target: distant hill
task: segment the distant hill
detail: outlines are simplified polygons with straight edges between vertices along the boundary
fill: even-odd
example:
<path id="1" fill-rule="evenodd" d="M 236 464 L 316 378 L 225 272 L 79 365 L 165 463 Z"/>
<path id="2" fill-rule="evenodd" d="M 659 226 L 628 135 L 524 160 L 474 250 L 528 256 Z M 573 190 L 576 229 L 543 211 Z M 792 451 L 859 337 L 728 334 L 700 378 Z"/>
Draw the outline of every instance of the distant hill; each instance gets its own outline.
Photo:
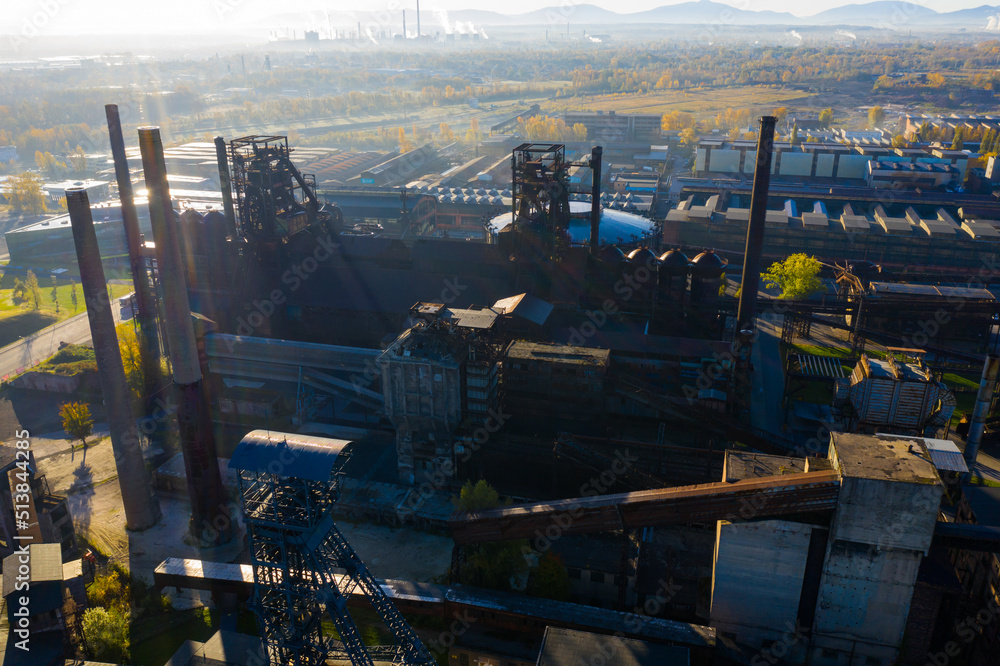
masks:
<path id="1" fill-rule="evenodd" d="M 932 19 L 939 16 L 938 12 L 914 3 L 888 0 L 881 0 L 865 4 L 851 4 L 824 11 L 805 19 L 806 23 L 817 25 L 842 25 L 899 28 L 905 29 L 906 25 L 924 24 L 926 19 Z"/>
<path id="2" fill-rule="evenodd" d="M 942 27 L 1000 31 L 1000 6 L 983 5 L 979 7 L 946 12 L 939 12 L 905 0 L 877 0 L 873 2 L 849 4 L 801 18 L 787 12 L 761 11 L 742 9 L 711 0 L 698 0 L 663 6 L 642 12 L 618 13 L 590 4 L 551 6 L 519 14 L 506 14 L 493 10 L 469 9 L 450 11 L 424 9 L 420 13 L 423 34 L 470 31 L 474 28 L 526 26 L 544 27 L 556 31 L 570 26 L 593 26 L 669 24 L 710 26 L 742 25 L 805 26 L 854 26 L 905 30 L 910 27 Z M 398 31 L 401 26 L 402 16 L 395 16 L 390 26 L 378 14 L 365 11 L 332 10 L 326 18 L 338 26 L 353 27 L 359 22 L 365 27 L 373 25 Z M 293 12 L 285 12 L 277 25 L 296 25 Z M 416 11 L 407 11 L 407 22 L 410 32 L 416 28 Z"/>

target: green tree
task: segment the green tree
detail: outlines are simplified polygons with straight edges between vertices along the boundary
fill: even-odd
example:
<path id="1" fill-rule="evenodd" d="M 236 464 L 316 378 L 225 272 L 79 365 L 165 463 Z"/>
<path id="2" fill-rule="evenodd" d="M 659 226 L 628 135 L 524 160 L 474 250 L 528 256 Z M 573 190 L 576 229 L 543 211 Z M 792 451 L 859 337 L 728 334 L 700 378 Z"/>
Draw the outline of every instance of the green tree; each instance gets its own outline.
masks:
<path id="1" fill-rule="evenodd" d="M 531 572 L 526 590 L 530 595 L 561 601 L 569 600 L 571 584 L 567 569 L 560 557 L 549 550 L 539 560 L 538 567 Z"/>
<path id="2" fill-rule="evenodd" d="M 820 112 L 819 117 L 819 121 L 822 126 L 828 129 L 833 120 L 833 108 L 826 108 Z"/>
<path id="3" fill-rule="evenodd" d="M 527 540 L 491 542 L 464 546 L 463 551 L 468 566 L 462 567 L 462 583 L 500 590 L 511 589 L 513 581 L 527 571 L 527 562 L 522 553 L 527 547 Z M 474 484 L 469 480 L 463 486 L 454 503 L 459 510 L 477 512 L 494 508 L 500 505 L 499 495 L 486 481 L 481 480 Z"/>
<path id="4" fill-rule="evenodd" d="M 821 266 L 818 260 L 803 253 L 790 255 L 784 262 L 774 262 L 766 272 L 761 275 L 767 288 L 779 287 L 781 291 L 779 298 L 784 299 L 803 299 L 822 289 L 822 283 L 818 276 Z"/>
<path id="5" fill-rule="evenodd" d="M 88 655 L 92 659 L 97 659 L 102 662 L 121 663 L 126 663 L 130 662 L 129 612 L 113 607 L 109 609 L 98 607 L 86 609 L 82 619 L 82 632 Z"/>
<path id="6" fill-rule="evenodd" d="M 480 480 L 474 484 L 469 479 L 462 487 L 456 503 L 457 508 L 464 511 L 477 512 L 494 508 L 500 505 L 499 494 L 486 480 Z"/>
<path id="7" fill-rule="evenodd" d="M 964 150 L 964 131 L 962 127 L 958 127 L 955 132 L 951 147 L 952 150 Z"/>
<path id="8" fill-rule="evenodd" d="M 5 181 L 4 194 L 8 203 L 16 214 L 31 215 L 38 215 L 46 212 L 45 197 L 42 187 L 43 181 L 37 174 L 27 172 L 19 175 L 12 176 Z"/>
<path id="9" fill-rule="evenodd" d="M 24 283 L 19 278 L 15 278 L 12 293 L 12 299 L 15 305 L 19 305 L 26 300 L 26 288 Z"/>
<path id="10" fill-rule="evenodd" d="M 42 302 L 42 295 L 38 280 L 33 271 L 28 270 L 26 275 L 25 288 L 26 297 L 31 303 L 33 309 L 38 310 Z"/>
<path id="11" fill-rule="evenodd" d="M 60 415 L 64 431 L 68 434 L 71 440 L 80 440 L 86 452 L 86 438 L 93 433 L 93 419 L 87 404 L 80 402 L 70 402 L 63 404 L 60 408 Z"/>
<path id="12" fill-rule="evenodd" d="M 790 141 L 791 145 L 796 146 L 801 145 L 801 140 L 798 133 L 798 129 L 797 124 L 793 124 L 793 125 L 790 137 Z"/>
<path id="13" fill-rule="evenodd" d="M 868 113 L 868 123 L 870 128 L 875 128 L 883 123 L 885 115 L 883 107 L 877 105 L 872 107 L 871 107 Z"/>
<path id="14" fill-rule="evenodd" d="M 52 277 L 52 288 L 50 293 L 50 297 L 55 306 L 56 313 L 60 312 L 59 311 L 58 290 L 57 278 L 54 274 Z"/>
<path id="15" fill-rule="evenodd" d="M 71 296 L 70 296 L 74 311 L 75 312 L 77 311 L 78 307 L 77 282 L 76 284 L 75 279 L 71 279 Z"/>

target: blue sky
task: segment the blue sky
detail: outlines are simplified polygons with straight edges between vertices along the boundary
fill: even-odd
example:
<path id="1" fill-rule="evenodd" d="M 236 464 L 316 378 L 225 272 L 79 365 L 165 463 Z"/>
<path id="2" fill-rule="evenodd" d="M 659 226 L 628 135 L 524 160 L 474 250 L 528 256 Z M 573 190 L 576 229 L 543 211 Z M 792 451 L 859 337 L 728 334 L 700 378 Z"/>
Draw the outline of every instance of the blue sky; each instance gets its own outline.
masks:
<path id="1" fill-rule="evenodd" d="M 268 15 L 295 11 L 321 13 L 328 9 L 341 10 L 387 8 L 394 13 L 415 8 L 416 0 L 294 0 L 290 2 L 275 0 L 15 0 L 4 0 L 4 11 L 0 13 L 0 33 L 23 33 L 34 29 L 47 34 L 113 33 L 208 32 L 223 26 L 258 23 Z M 470 0 L 422 0 L 422 13 L 437 9 L 490 9 L 514 14 L 542 7 L 581 4 L 575 0 L 506 0 L 501 3 Z M 808 16 L 830 8 L 850 3 L 838 0 L 717 0 L 743 9 L 786 11 L 799 16 Z M 588 0 L 587 4 L 597 5 L 622 13 L 640 11 L 664 5 L 677 4 L 678 0 Z M 917 0 L 916 4 L 940 11 L 950 11 L 1000 0 Z"/>

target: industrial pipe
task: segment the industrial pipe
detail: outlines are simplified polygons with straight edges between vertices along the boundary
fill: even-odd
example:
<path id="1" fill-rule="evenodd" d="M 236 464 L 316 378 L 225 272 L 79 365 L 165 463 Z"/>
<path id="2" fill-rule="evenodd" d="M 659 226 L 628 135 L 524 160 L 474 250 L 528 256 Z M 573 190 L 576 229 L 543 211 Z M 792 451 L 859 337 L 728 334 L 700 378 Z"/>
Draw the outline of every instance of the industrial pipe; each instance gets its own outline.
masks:
<path id="1" fill-rule="evenodd" d="M 140 326 L 143 350 L 142 356 L 145 400 L 149 400 L 155 394 L 159 381 L 159 348 L 155 306 L 142 253 L 142 240 L 124 143 L 118 106 L 114 104 L 106 104 L 105 109 L 119 195 L 135 295 L 136 309 L 136 318 Z"/>
<path id="2" fill-rule="evenodd" d="M 970 478 L 975 465 L 985 425 L 997 387 L 997 382 L 1000 375 L 1000 355 L 990 353 L 985 360 L 978 394 L 968 432 L 964 454 L 964 458 L 969 471 L 966 481 Z"/>
<path id="3" fill-rule="evenodd" d="M 590 234 L 590 251 L 593 256 L 597 256 L 599 249 L 599 233 L 601 206 L 600 202 L 601 190 L 602 166 L 602 158 L 603 148 L 600 146 L 595 146 L 592 150 L 590 165 L 592 172 L 592 202 L 590 218 L 591 227 Z"/>
<path id="4" fill-rule="evenodd" d="M 772 116 L 762 116 L 760 120 L 760 130 L 758 140 L 752 192 L 739 302 L 736 323 L 736 331 L 755 330 L 756 299 L 758 295 L 761 269 L 761 260 L 765 227 L 771 167 L 773 143 L 776 118 Z"/>
<path id="5" fill-rule="evenodd" d="M 229 169 L 228 152 L 226 143 L 223 137 L 219 136 L 214 139 L 217 156 L 217 161 L 224 212 L 227 224 L 227 232 L 234 240 L 237 235 L 231 180 L 231 174 Z"/>
<path id="6" fill-rule="evenodd" d="M 159 506 L 151 491 L 151 484 L 145 467 L 125 376 L 109 298 L 88 196 L 85 188 L 75 187 L 65 191 L 67 208 L 70 218 L 82 286 L 98 368 L 99 379 L 108 422 L 127 525 L 130 530 L 142 530 L 153 526 L 161 516 Z"/>
<path id="7" fill-rule="evenodd" d="M 190 532 L 203 546 L 214 546 L 228 541 L 235 530 L 222 485 L 214 437 L 208 414 L 208 403 L 203 391 L 202 376 L 187 291 L 184 263 L 181 256 L 176 219 L 170 198 L 162 144 L 158 127 L 145 127 L 138 130 L 141 155 L 148 194 L 150 215 L 156 247 L 157 262 L 164 302 L 164 324 L 167 332 L 174 383 L 177 387 L 179 432 L 192 511 Z"/>

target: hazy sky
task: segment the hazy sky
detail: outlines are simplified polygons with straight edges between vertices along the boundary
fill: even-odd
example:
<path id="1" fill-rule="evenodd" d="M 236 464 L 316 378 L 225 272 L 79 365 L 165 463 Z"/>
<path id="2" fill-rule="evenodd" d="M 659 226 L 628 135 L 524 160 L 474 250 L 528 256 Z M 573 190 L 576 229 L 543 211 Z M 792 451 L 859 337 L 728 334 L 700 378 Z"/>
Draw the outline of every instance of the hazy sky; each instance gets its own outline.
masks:
<path id="1" fill-rule="evenodd" d="M 403 9 L 413 11 L 416 0 L 292 0 L 288 2 L 275 0 L 2 0 L 3 10 L 0 14 L 0 33 L 28 34 L 35 32 L 52 35 L 63 34 L 188 32 L 201 33 L 223 27 L 260 26 L 268 15 L 296 12 L 312 12 L 320 15 L 328 9 L 339 10 L 392 8 L 394 14 Z M 663 5 L 677 4 L 677 0 L 592 0 L 588 4 L 572 0 L 509 0 L 486 3 L 474 0 L 423 0 L 421 14 L 436 9 L 491 9 L 513 14 L 548 6 L 594 4 L 622 13 L 640 11 Z M 744 9 L 786 11 L 801 16 L 807 16 L 829 8 L 849 3 L 842 0 L 719 0 Z M 977 6 L 995 0 L 917 0 L 917 4 L 940 11 L 946 11 Z"/>

